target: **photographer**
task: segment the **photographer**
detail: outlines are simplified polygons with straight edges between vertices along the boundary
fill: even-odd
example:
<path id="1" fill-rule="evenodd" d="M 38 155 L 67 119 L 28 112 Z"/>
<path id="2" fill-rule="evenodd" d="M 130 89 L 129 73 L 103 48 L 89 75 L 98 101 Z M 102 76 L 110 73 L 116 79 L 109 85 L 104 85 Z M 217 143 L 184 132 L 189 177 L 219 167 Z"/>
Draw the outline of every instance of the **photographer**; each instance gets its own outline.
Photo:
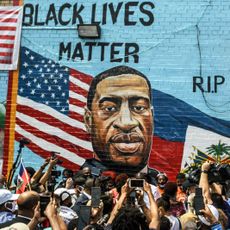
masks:
<path id="1" fill-rule="evenodd" d="M 229 209 L 229 207 L 226 201 L 222 200 L 222 196 L 221 198 L 222 193 L 221 188 L 218 184 L 214 183 L 210 186 L 209 182 L 210 180 L 209 175 L 210 177 L 210 171 L 212 167 L 216 167 L 211 162 L 207 161 L 208 162 L 204 162 L 201 167 L 201 173 L 199 185 L 203 190 L 203 194 L 204 198 L 208 204 L 214 205 L 218 209 L 220 217 L 220 221 L 223 228 L 225 227 L 229 228 L 229 217 L 230 215 L 228 211 Z M 217 196 L 221 199 L 219 203 L 222 202 L 223 205 L 218 205 L 218 201 L 217 203 L 215 198 L 217 197 Z M 213 191 L 216 192 L 216 191 L 220 193 L 219 196 L 218 195 L 218 193 L 213 193 Z"/>
<path id="2" fill-rule="evenodd" d="M 159 217 L 156 203 L 153 196 L 150 185 L 145 181 L 143 189 L 147 194 L 149 198 L 150 206 L 149 210 L 143 200 L 139 198 L 140 204 L 137 206 L 129 206 L 127 203 L 127 199 L 130 194 L 134 189 L 129 187 L 129 182 L 125 182 L 127 183 L 122 187 L 121 192 L 119 199 L 114 208 L 107 223 L 107 229 L 112 229 L 116 230 L 123 229 L 130 229 L 134 230 L 138 229 L 158 229 L 159 225 Z M 140 211 L 140 207 L 141 209 L 143 211 Z M 143 191 L 142 196 L 143 198 Z"/>

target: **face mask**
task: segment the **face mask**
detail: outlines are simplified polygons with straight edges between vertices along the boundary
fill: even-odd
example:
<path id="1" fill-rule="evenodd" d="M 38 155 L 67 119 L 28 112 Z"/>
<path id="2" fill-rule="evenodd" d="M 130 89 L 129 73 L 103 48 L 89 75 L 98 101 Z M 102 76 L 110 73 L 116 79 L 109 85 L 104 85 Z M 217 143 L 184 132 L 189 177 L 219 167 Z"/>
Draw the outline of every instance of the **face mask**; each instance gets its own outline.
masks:
<path id="1" fill-rule="evenodd" d="M 4 206 L 5 206 L 5 208 L 11 212 L 15 212 L 17 209 L 17 204 L 14 202 L 6 202 Z"/>
<path id="2" fill-rule="evenodd" d="M 160 189 L 161 188 L 164 188 L 165 186 L 165 184 L 159 184 Z"/>

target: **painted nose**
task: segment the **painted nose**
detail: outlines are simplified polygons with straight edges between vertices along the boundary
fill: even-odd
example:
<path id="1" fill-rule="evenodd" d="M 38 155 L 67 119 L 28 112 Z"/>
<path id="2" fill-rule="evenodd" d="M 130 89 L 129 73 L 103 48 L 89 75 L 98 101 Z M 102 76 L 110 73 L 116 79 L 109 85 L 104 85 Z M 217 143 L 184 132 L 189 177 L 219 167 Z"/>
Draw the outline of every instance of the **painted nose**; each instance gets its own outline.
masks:
<path id="1" fill-rule="evenodd" d="M 129 108 L 128 103 L 126 103 L 122 106 L 121 107 L 120 112 L 117 118 L 114 122 L 113 124 L 114 128 L 116 128 L 122 130 L 124 132 L 128 132 L 139 125 L 138 121 L 134 118 L 133 118 L 132 114 Z"/>

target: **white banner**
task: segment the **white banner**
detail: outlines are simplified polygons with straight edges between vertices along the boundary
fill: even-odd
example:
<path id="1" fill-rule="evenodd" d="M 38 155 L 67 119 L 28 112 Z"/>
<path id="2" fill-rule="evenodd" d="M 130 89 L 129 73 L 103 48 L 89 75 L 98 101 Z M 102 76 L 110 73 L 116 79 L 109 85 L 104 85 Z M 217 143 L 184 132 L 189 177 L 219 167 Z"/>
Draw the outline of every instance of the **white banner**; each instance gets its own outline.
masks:
<path id="1" fill-rule="evenodd" d="M 21 35 L 22 20 L 23 8 L 22 6 L 0 6 L 0 70 L 16 70 L 17 68 L 18 63 L 19 51 Z"/>

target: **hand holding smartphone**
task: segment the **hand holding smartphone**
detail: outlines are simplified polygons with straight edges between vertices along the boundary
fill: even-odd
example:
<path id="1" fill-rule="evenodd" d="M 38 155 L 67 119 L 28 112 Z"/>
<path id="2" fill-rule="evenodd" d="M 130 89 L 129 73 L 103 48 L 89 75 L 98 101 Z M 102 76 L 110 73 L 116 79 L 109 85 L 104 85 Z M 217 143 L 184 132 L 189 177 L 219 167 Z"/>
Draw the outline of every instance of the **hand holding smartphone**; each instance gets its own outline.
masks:
<path id="1" fill-rule="evenodd" d="M 40 195 L 40 210 L 41 216 L 45 216 L 44 213 L 45 210 L 50 201 L 50 195 Z"/>
<path id="2" fill-rule="evenodd" d="M 194 207 L 196 215 L 203 215 L 200 212 L 200 210 L 205 209 L 205 206 L 202 192 L 202 188 L 196 188 L 195 193 L 194 201 L 193 204 L 194 202 Z"/>
<path id="3" fill-rule="evenodd" d="M 136 187 L 140 188 L 143 188 L 144 186 L 144 181 L 146 180 L 142 179 L 130 179 L 129 182 L 129 187 L 132 188 L 138 188 Z"/>

